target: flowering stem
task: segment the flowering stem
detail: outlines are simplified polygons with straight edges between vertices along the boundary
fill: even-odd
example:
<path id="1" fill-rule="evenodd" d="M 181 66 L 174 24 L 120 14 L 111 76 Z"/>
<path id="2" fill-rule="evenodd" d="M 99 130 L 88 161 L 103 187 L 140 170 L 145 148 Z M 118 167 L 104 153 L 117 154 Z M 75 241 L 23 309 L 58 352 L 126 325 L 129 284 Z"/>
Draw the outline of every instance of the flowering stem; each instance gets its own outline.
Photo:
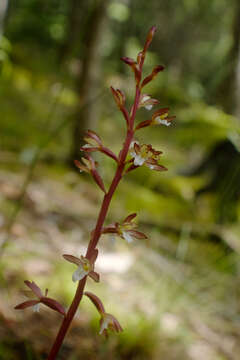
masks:
<path id="1" fill-rule="evenodd" d="M 110 203 L 117 187 L 122 177 L 125 165 L 126 158 L 129 150 L 130 145 L 134 135 L 134 124 L 136 113 L 138 106 L 140 98 L 140 91 L 139 86 L 136 86 L 135 98 L 130 119 L 129 120 L 129 125 L 124 143 L 117 168 L 111 184 L 107 193 L 105 194 L 99 214 L 95 229 L 89 243 L 86 254 L 86 258 L 90 259 L 98 243 Z M 74 316 L 78 308 L 80 302 L 82 298 L 86 282 L 87 277 L 84 277 L 79 283 L 73 300 L 71 305 L 63 321 L 56 338 L 49 355 L 47 360 L 55 360 L 57 355 Z"/>

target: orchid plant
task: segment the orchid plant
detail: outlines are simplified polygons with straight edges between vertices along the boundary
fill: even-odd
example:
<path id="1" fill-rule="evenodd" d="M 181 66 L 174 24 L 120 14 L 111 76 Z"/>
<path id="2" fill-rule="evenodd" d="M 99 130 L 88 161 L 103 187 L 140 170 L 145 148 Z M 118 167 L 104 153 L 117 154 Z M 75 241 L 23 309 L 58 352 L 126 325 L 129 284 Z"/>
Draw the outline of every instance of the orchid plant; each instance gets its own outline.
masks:
<path id="1" fill-rule="evenodd" d="M 130 243 L 135 239 L 144 239 L 148 237 L 138 230 L 135 222 L 136 214 L 130 214 L 121 222 L 116 222 L 107 226 L 104 226 L 105 219 L 113 196 L 120 181 L 125 175 L 141 166 L 147 166 L 150 170 L 161 171 L 167 170 L 163 165 L 159 164 L 162 152 L 156 150 L 149 144 L 139 144 L 135 139 L 135 134 L 138 130 L 148 126 L 159 125 L 169 126 L 174 118 L 174 116 L 169 116 L 169 108 L 161 108 L 155 111 L 149 119 L 136 124 L 136 114 L 138 109 L 142 107 L 150 111 L 160 101 L 143 92 L 143 88 L 155 78 L 159 72 L 165 70 L 162 65 L 155 66 L 150 74 L 142 79 L 144 62 L 147 51 L 152 41 L 156 28 L 154 25 L 149 31 L 144 46 L 143 50 L 139 52 L 136 61 L 127 57 L 120 58 L 124 63 L 131 67 L 134 73 L 136 86 L 134 102 L 132 106 L 129 110 L 126 105 L 126 100 L 123 91 L 110 87 L 115 101 L 125 120 L 126 124 L 126 136 L 121 150 L 118 155 L 114 154 L 111 150 L 104 145 L 100 136 L 91 130 L 88 130 L 84 139 L 87 143 L 79 149 L 85 153 L 80 161 L 75 159 L 75 164 L 79 170 L 89 173 L 104 194 L 101 206 L 95 228 L 90 234 L 90 239 L 85 255 L 77 256 L 70 254 L 64 254 L 62 258 L 78 266 L 72 276 L 72 281 L 78 283 L 75 295 L 71 304 L 66 313 L 63 306 L 53 299 L 47 297 L 47 289 L 44 295 L 38 286 L 33 282 L 25 281 L 25 284 L 32 290 L 24 293 L 30 299 L 16 306 L 15 309 L 24 309 L 32 306 L 34 311 L 39 311 L 40 304 L 45 305 L 54 310 L 60 313 L 63 318 L 60 328 L 48 357 L 48 360 L 55 360 L 83 296 L 84 295 L 90 299 L 100 314 L 100 329 L 99 333 L 107 335 L 109 330 L 117 332 L 121 332 L 122 328 L 118 321 L 113 315 L 106 313 L 105 309 L 100 299 L 94 294 L 84 291 L 88 276 L 97 282 L 101 281 L 98 273 L 94 271 L 95 263 L 98 256 L 98 252 L 97 245 L 102 234 L 111 234 L 120 238 Z M 98 171 L 98 164 L 90 154 L 96 151 L 98 151 L 114 160 L 116 164 L 116 170 L 111 183 L 108 189 L 105 188 L 104 182 Z"/>

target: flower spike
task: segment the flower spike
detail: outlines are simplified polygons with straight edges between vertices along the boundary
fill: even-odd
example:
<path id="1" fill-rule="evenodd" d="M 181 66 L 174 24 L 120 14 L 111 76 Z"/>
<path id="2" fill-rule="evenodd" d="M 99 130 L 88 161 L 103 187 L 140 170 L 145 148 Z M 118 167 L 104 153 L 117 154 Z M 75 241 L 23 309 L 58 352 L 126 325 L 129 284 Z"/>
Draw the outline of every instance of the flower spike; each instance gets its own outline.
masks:
<path id="1" fill-rule="evenodd" d="M 162 65 L 155 66 L 150 74 L 144 78 L 142 76 L 145 57 L 157 28 L 153 26 L 148 33 L 144 45 L 143 50 L 138 53 L 136 61 L 128 57 L 123 57 L 122 60 L 126 64 L 131 67 L 134 73 L 136 86 L 133 104 L 127 110 L 125 102 L 125 95 L 121 90 L 110 87 L 115 101 L 119 109 L 122 113 L 126 121 L 127 127 L 126 135 L 119 153 L 118 157 L 103 145 L 101 138 L 93 131 L 88 131 L 85 138 L 86 144 L 81 148 L 85 153 L 81 161 L 76 160 L 75 163 L 79 170 L 90 173 L 99 187 L 105 192 L 97 219 L 95 228 L 91 232 L 91 237 L 86 252 L 86 256 L 77 257 L 67 254 L 62 255 L 64 258 L 77 266 L 72 276 L 73 281 L 80 281 L 71 305 L 60 328 L 53 345 L 48 358 L 55 359 L 57 356 L 67 332 L 75 315 L 83 295 L 87 296 L 94 305 L 100 315 L 100 334 L 107 336 L 109 330 L 117 332 L 122 331 L 122 327 L 116 318 L 112 315 L 106 312 L 102 302 L 96 295 L 90 292 L 84 292 L 88 276 L 92 277 L 95 281 L 99 281 L 99 276 L 94 270 L 95 261 L 98 255 L 97 246 L 102 234 L 109 233 L 120 237 L 128 242 L 132 242 L 135 239 L 147 239 L 146 235 L 138 231 L 135 221 L 136 213 L 129 214 L 121 223 L 116 223 L 103 227 L 108 213 L 109 207 L 120 181 L 126 173 L 141 166 L 146 166 L 152 170 L 161 171 L 168 170 L 158 163 L 162 152 L 155 150 L 150 144 L 140 144 L 134 140 L 135 131 L 146 126 L 158 124 L 168 126 L 173 118 L 168 116 L 168 109 L 161 109 L 155 112 L 149 119 L 142 122 L 136 126 L 136 115 L 139 108 L 143 107 L 148 110 L 152 110 L 153 106 L 159 102 L 155 99 L 152 99 L 150 95 L 141 92 L 144 86 L 145 86 L 156 77 L 158 73 L 165 69 Z M 117 164 L 116 170 L 107 192 L 106 193 L 102 178 L 97 171 L 97 162 L 88 154 L 94 151 L 98 151 L 102 152 L 116 160 Z M 16 308 L 23 308 L 31 306 L 38 310 L 40 302 L 55 310 L 60 311 L 53 300 L 47 297 L 47 293 L 43 296 L 40 289 L 32 283 L 26 285 L 30 287 L 32 295 L 28 301 L 17 306 Z"/>

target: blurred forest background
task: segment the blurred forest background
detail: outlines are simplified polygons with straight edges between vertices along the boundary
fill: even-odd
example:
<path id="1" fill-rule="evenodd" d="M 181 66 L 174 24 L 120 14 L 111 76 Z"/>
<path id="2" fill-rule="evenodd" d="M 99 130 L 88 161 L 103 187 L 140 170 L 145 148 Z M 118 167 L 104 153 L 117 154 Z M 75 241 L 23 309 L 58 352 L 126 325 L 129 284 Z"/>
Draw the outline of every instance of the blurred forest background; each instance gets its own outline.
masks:
<path id="1" fill-rule="evenodd" d="M 137 241 L 130 245 L 119 239 L 114 243 L 106 235 L 100 242 L 100 255 L 96 265 L 103 281 L 96 285 L 89 281 L 87 287 L 102 298 L 108 312 L 115 314 L 124 328 L 123 334 L 105 340 L 98 335 L 98 316 L 90 303 L 84 299 L 58 359 L 160 360 L 214 360 L 239 359 L 240 347 L 240 201 L 240 4 L 239 0 L 80 0 L 0 0 L 0 210 L 0 360 L 39 360 L 45 358 L 61 321 L 60 317 L 43 307 L 38 315 L 28 309 L 21 312 L 12 309 L 24 299 L 19 290 L 24 289 L 23 279 L 33 280 L 43 288 L 48 287 L 51 295 L 68 307 L 76 289 L 71 280 L 73 266 L 62 259 L 62 253 L 82 254 L 86 247 L 90 231 L 94 226 L 102 195 L 88 176 L 80 175 L 73 165 L 73 160 L 81 156 L 79 149 L 84 131 L 89 128 L 97 131 L 111 149 L 118 152 L 122 144 L 125 126 L 123 118 L 117 110 L 109 90 L 110 84 L 125 91 L 130 105 L 134 94 L 134 83 L 131 71 L 118 59 L 122 56 L 136 57 L 151 26 L 156 25 L 158 29 L 146 60 L 145 73 L 149 73 L 154 65 L 163 64 L 167 68 L 145 90 L 160 101 L 161 106 L 168 106 L 177 117 L 171 127 L 156 127 L 138 131 L 138 140 L 163 151 L 162 163 L 170 170 L 162 174 L 141 168 L 127 176 L 121 184 L 111 206 L 108 222 L 119 221 L 132 211 L 139 213 L 139 228 L 150 236 L 147 242 Z M 104 180 L 109 184 L 115 167 L 114 162 L 96 154 Z M 149 119 L 149 112 L 143 108 L 138 114 L 138 121 Z"/>

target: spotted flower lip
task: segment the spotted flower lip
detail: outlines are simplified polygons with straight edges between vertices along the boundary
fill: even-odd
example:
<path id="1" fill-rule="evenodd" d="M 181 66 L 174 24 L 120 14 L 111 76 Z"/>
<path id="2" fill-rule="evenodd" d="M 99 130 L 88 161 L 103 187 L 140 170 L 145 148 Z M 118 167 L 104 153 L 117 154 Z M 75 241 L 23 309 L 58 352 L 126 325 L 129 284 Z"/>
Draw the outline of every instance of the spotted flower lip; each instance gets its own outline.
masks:
<path id="1" fill-rule="evenodd" d="M 96 248 L 92 256 L 89 261 L 89 259 L 81 255 L 80 258 L 76 257 L 72 255 L 66 254 L 63 255 L 64 259 L 78 266 L 77 270 L 75 270 L 72 276 L 72 281 L 75 282 L 82 280 L 85 276 L 90 276 L 95 282 L 99 282 L 100 279 L 99 274 L 94 271 L 94 264 L 98 254 L 98 250 Z"/>
<path id="2" fill-rule="evenodd" d="M 137 239 L 147 239 L 147 236 L 143 233 L 139 231 L 136 230 L 137 225 L 135 221 L 137 214 L 135 213 L 128 215 L 120 225 L 118 222 L 103 229 L 102 233 L 109 233 L 118 235 L 120 237 L 130 243 L 136 238 Z"/>
<path id="3" fill-rule="evenodd" d="M 173 120 L 177 117 L 175 116 L 169 116 L 169 109 L 167 108 L 162 108 L 155 112 L 152 116 L 151 124 L 170 126 L 172 121 Z"/>
<path id="4" fill-rule="evenodd" d="M 62 315 L 65 316 L 66 314 L 64 309 L 62 305 L 55 300 L 47 296 L 48 292 L 48 289 L 45 290 L 44 296 L 41 290 L 38 286 L 37 286 L 35 282 L 31 282 L 27 280 L 23 282 L 30 288 L 30 290 L 24 291 L 23 290 L 24 295 L 30 299 L 32 299 L 19 304 L 14 308 L 17 310 L 21 310 L 29 307 L 33 307 L 33 311 L 35 312 L 39 312 L 40 306 L 41 303 L 46 305 L 48 307 L 58 312 Z M 34 301 L 34 298 L 38 298 L 36 299 Z"/>
<path id="5" fill-rule="evenodd" d="M 146 120 L 141 122 L 136 126 L 135 130 L 138 130 L 145 127 L 152 125 L 161 125 L 170 126 L 172 122 L 176 117 L 177 116 L 169 116 L 169 108 L 162 108 L 158 110 L 153 114 L 151 119 L 150 120 Z"/>
<path id="6" fill-rule="evenodd" d="M 163 166 L 158 163 L 160 156 L 163 153 L 160 151 L 158 151 L 152 148 L 152 145 L 148 144 L 149 145 L 145 144 L 141 145 L 138 142 L 134 141 L 132 145 L 130 147 L 130 154 L 132 157 L 132 161 L 133 163 L 127 171 L 127 172 L 137 167 L 144 165 L 151 169 L 152 170 L 161 171 L 168 170 Z"/>

